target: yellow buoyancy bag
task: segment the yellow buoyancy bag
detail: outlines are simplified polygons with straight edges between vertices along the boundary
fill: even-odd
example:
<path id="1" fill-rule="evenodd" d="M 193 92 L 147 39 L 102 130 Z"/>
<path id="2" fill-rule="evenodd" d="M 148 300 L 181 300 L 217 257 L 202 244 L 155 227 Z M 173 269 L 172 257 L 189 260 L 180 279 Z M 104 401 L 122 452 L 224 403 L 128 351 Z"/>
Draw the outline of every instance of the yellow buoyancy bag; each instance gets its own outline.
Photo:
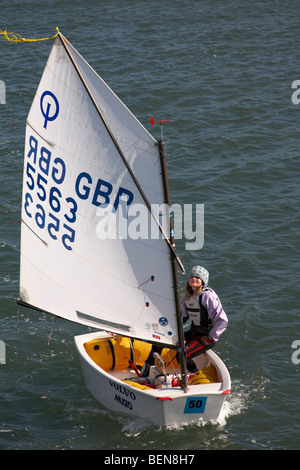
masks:
<path id="1" fill-rule="evenodd" d="M 87 342 L 84 346 L 88 354 L 93 361 L 102 368 L 107 371 L 115 369 L 126 369 L 129 365 L 129 360 L 134 357 L 136 363 L 142 366 L 150 351 L 151 345 L 134 339 L 131 343 L 128 337 L 117 336 L 110 339 L 104 338 L 95 339 Z M 132 351 L 131 344 L 133 345 L 134 351 Z"/>
<path id="2" fill-rule="evenodd" d="M 191 375 L 188 379 L 188 385 L 190 385 L 205 384 L 218 382 L 217 377 L 217 373 L 215 367 L 212 365 L 209 366 L 196 372 L 196 373 Z"/>

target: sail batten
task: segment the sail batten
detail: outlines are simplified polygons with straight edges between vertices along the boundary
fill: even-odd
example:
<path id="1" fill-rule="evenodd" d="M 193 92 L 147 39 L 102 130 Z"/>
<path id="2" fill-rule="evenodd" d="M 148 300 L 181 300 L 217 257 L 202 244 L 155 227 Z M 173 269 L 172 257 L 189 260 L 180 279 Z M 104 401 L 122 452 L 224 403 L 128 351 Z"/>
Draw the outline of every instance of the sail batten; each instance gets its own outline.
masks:
<path id="1" fill-rule="evenodd" d="M 176 254 L 164 229 L 168 224 L 169 213 L 162 214 L 160 222 L 151 207 L 165 203 L 164 187 L 159 162 L 159 152 L 155 140 L 67 40 L 60 33 L 53 46 L 29 113 L 27 121 L 25 143 L 22 212 L 20 302 L 69 320 L 100 329 L 123 333 L 127 331 L 130 336 L 168 345 L 174 347 L 178 340 L 172 259 Z M 114 233 L 115 224 L 131 221 L 129 214 L 134 205 L 145 209 L 160 227 L 160 237 L 130 235 L 130 228 L 138 226 L 138 221 L 127 227 L 126 237 Z"/>

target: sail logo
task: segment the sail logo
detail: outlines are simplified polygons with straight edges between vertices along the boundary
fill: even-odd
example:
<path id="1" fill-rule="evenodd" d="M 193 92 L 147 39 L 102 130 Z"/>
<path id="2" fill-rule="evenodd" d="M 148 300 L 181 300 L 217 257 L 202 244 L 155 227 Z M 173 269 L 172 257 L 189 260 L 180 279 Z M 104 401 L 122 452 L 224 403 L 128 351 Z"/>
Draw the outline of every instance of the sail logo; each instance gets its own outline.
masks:
<path id="1" fill-rule="evenodd" d="M 168 324 L 168 319 L 165 317 L 161 317 L 159 320 L 159 324 L 162 326 L 167 326 Z"/>
<path id="2" fill-rule="evenodd" d="M 49 121 L 53 121 L 58 117 L 59 111 L 59 103 L 56 97 L 53 93 L 49 91 L 45 91 L 42 95 L 40 100 L 40 104 L 41 112 L 44 118 L 45 118 L 43 128 L 47 129 L 48 120 Z"/>

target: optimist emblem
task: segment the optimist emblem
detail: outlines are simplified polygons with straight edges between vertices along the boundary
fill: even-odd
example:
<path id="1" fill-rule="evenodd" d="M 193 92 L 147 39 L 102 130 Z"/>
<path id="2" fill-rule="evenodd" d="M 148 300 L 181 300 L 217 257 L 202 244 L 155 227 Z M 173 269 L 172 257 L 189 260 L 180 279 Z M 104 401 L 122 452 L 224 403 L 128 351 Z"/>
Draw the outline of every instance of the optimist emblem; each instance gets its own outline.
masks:
<path id="1" fill-rule="evenodd" d="M 168 319 L 165 317 L 160 317 L 159 320 L 159 324 L 162 326 L 167 326 L 168 324 Z"/>
<path id="2" fill-rule="evenodd" d="M 57 117 L 59 113 L 59 103 L 56 97 L 53 93 L 49 91 L 45 91 L 42 95 L 40 101 L 40 106 L 42 114 L 45 119 L 43 126 L 46 130 L 48 121 L 54 121 Z M 53 111 L 54 108 L 54 113 Z"/>

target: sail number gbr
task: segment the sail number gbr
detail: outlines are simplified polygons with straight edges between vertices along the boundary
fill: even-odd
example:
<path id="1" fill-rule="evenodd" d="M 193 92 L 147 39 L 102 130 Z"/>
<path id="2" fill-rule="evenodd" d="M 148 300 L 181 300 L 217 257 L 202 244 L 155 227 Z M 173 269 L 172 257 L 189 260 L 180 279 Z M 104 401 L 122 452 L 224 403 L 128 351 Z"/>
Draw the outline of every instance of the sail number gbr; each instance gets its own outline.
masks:
<path id="1" fill-rule="evenodd" d="M 55 157 L 50 167 L 51 152 L 44 147 L 41 148 L 39 157 L 37 157 L 37 150 L 38 142 L 33 136 L 29 136 L 29 143 L 30 149 L 27 155 L 28 159 L 25 164 L 26 184 L 26 191 L 24 195 L 24 209 L 27 216 L 35 221 L 36 225 L 41 229 L 46 229 L 52 239 L 57 240 L 59 236 L 63 245 L 67 250 L 72 250 L 72 244 L 75 239 L 75 231 L 72 225 L 76 222 L 77 203 L 74 198 L 70 197 L 63 198 L 61 187 L 66 175 L 66 167 L 64 161 L 59 157 Z"/>

